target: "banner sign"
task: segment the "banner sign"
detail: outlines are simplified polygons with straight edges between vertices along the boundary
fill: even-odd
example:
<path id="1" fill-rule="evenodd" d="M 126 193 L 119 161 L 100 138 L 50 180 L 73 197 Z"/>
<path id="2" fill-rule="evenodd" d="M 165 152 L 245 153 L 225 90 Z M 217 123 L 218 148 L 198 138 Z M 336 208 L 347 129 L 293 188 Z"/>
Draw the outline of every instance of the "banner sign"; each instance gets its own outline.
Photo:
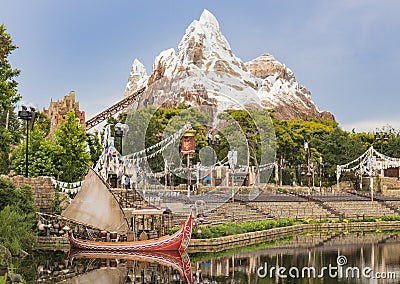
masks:
<path id="1" fill-rule="evenodd" d="M 195 141 L 193 136 L 189 137 L 182 136 L 182 143 L 181 152 L 184 154 L 193 154 L 195 151 Z"/>

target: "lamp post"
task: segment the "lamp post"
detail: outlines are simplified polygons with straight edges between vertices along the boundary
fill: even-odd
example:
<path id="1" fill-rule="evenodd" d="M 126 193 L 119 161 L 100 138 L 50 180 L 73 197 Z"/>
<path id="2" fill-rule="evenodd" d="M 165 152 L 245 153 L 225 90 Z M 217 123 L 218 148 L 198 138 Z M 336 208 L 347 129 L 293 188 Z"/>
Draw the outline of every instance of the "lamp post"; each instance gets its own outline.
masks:
<path id="1" fill-rule="evenodd" d="M 374 191 L 373 176 L 374 174 L 373 169 L 375 166 L 376 159 L 374 155 L 373 157 L 373 153 L 372 146 L 369 151 L 369 162 L 370 166 L 369 167 L 370 185 L 371 202 L 373 202 L 374 198 Z"/>
<path id="2" fill-rule="evenodd" d="M 310 169 L 310 146 L 308 141 L 305 141 L 304 144 L 304 148 L 306 152 L 307 168 L 308 186 L 308 199 L 310 199 L 310 194 L 311 196 L 310 189 L 310 178 L 311 174 Z"/>
<path id="3" fill-rule="evenodd" d="M 217 157 L 214 149 L 220 145 L 220 136 L 219 134 L 213 135 L 211 131 L 207 134 L 207 141 L 208 145 L 212 146 L 213 150 L 213 157 L 212 162 L 213 166 L 211 172 L 211 179 L 212 177 L 211 183 L 212 187 L 214 185 L 215 187 L 215 180 L 213 176 L 214 167 L 216 160 Z"/>
<path id="4" fill-rule="evenodd" d="M 388 133 L 386 131 L 382 132 L 384 133 L 376 131 L 375 135 L 373 136 L 375 136 L 375 140 L 380 140 L 381 148 L 380 152 L 382 153 L 383 151 L 383 142 L 389 139 Z"/>
<path id="5" fill-rule="evenodd" d="M 230 166 L 231 176 L 231 194 L 232 202 L 234 202 L 234 197 L 235 193 L 234 188 L 234 183 L 235 165 L 237 164 L 237 160 L 238 152 L 236 151 L 229 151 L 228 154 L 228 161 Z M 229 180 L 227 183 L 229 187 Z"/>
<path id="6" fill-rule="evenodd" d="M 376 131 L 375 135 L 375 140 L 380 140 L 380 153 L 383 154 L 383 145 L 384 141 L 388 140 L 389 138 L 387 131 L 383 131 L 383 132 Z M 372 202 L 374 197 L 373 186 L 373 173 L 372 168 L 371 166 L 370 174 L 371 200 Z M 374 157 L 373 159 L 372 150 L 370 154 L 371 163 L 375 163 L 375 161 L 373 161 Z M 384 161 L 382 160 L 381 162 L 383 168 Z M 377 175 L 376 173 L 375 176 Z"/>
<path id="7" fill-rule="evenodd" d="M 28 158 L 29 155 L 28 150 L 29 130 L 29 128 L 33 128 L 34 122 L 36 118 L 36 110 L 34 107 L 30 107 L 28 111 L 28 106 L 22 105 L 20 111 L 18 111 L 18 118 L 26 121 L 26 144 L 25 163 L 25 177 L 28 177 L 28 163 L 29 165 Z"/>
<path id="8" fill-rule="evenodd" d="M 123 138 L 126 134 L 129 129 L 129 126 L 125 124 L 118 122 L 114 127 L 114 133 L 116 137 L 120 138 L 120 153 L 122 156 L 123 146 Z M 125 185 L 129 184 L 125 181 L 126 182 L 122 182 L 123 180 L 121 181 L 121 185 L 125 187 L 126 188 L 125 195 L 125 199 L 126 203 L 128 199 L 128 187 Z M 117 182 L 118 184 L 118 181 Z M 123 183 L 125 184 L 122 184 Z"/>
<path id="9" fill-rule="evenodd" d="M 320 194 L 322 190 L 322 181 L 323 165 L 323 159 L 321 155 L 319 158 L 319 163 L 320 177 L 319 184 L 320 190 Z"/>
<path id="10" fill-rule="evenodd" d="M 123 146 L 122 140 L 124 136 L 125 136 L 129 129 L 129 126 L 126 124 L 120 123 L 116 123 L 114 127 L 115 135 L 116 137 L 120 138 L 120 153 L 122 156 Z"/>
<path id="11" fill-rule="evenodd" d="M 194 154 L 195 150 L 195 142 L 194 138 L 197 130 L 191 129 L 188 130 L 186 130 L 183 134 L 182 141 L 182 145 L 181 152 L 185 155 L 187 155 L 187 196 L 190 197 L 191 173 L 190 170 L 190 159 L 193 154 Z"/>

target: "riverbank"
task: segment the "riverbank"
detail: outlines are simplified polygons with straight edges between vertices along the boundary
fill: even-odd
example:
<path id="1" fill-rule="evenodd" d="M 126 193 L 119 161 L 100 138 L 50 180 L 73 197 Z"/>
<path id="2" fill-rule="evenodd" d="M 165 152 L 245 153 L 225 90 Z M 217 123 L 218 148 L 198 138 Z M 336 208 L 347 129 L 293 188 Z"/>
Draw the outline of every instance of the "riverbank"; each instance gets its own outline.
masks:
<path id="1" fill-rule="evenodd" d="M 334 232 L 367 232 L 379 230 L 380 231 L 385 231 L 400 230 L 400 221 L 381 221 L 379 222 L 357 222 L 349 223 L 345 222 L 337 223 L 324 223 L 304 224 L 300 224 L 284 227 L 274 228 L 266 230 L 246 233 L 227 236 L 217 238 L 203 239 L 192 239 L 188 248 L 188 253 L 211 252 L 217 252 L 229 249 L 251 245 L 266 242 L 272 241 L 288 237 L 310 233 L 321 232 L 325 233 Z"/>

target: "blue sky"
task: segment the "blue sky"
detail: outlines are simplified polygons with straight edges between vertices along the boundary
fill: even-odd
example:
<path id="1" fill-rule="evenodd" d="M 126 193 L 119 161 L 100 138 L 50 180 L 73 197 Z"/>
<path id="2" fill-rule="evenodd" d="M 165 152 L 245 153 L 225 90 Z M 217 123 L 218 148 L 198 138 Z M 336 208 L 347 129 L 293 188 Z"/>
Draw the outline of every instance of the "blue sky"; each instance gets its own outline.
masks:
<path id="1" fill-rule="evenodd" d="M 299 83 L 310 89 L 314 102 L 322 109 L 332 112 L 342 127 L 348 130 L 368 131 L 388 125 L 400 130 L 400 100 L 398 83 L 400 62 L 400 0 L 320 0 L 206 1 L 145 1 L 123 0 L 118 1 L 88 0 L 84 1 L 24 0 L 0 0 L 0 23 L 4 23 L 18 48 L 10 58 L 12 66 L 21 70 L 19 89 L 25 103 L 33 103 L 41 109 L 49 105 L 50 98 L 57 100 L 74 90 L 83 110 L 87 112 L 87 119 L 121 99 L 133 60 L 137 58 L 144 63 L 149 74 L 154 59 L 161 51 L 171 47 L 176 48 L 190 22 L 199 18 L 204 8 L 210 10 L 219 21 L 221 30 L 229 42 L 234 53 L 245 62 L 267 52 L 292 69 Z"/>

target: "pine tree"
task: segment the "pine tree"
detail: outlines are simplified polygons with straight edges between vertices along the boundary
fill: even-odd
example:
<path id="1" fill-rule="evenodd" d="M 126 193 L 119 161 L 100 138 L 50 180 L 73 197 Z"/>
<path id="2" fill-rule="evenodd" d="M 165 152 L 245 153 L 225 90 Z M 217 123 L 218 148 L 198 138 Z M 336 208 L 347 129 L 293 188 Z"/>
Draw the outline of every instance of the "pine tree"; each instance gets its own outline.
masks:
<path id="1" fill-rule="evenodd" d="M 55 135 L 54 138 L 57 145 L 61 146 L 62 150 L 54 163 L 58 171 L 58 179 L 67 182 L 75 182 L 81 180 L 86 173 L 91 158 L 89 153 L 87 150 L 87 135 L 85 130 L 79 122 L 74 112 L 69 112 L 65 117 L 65 119 L 55 131 Z"/>
<path id="2" fill-rule="evenodd" d="M 17 87 L 18 83 L 15 79 L 21 72 L 17 69 L 13 69 L 8 60 L 8 56 L 18 47 L 12 43 L 11 36 L 6 31 L 5 25 L 0 25 L 0 142 L 0 173 L 8 173 L 9 165 L 10 143 L 14 140 L 10 132 L 6 127 L 7 113 L 9 114 L 8 119 L 10 118 L 10 114 L 15 104 L 22 97 L 18 94 Z"/>

